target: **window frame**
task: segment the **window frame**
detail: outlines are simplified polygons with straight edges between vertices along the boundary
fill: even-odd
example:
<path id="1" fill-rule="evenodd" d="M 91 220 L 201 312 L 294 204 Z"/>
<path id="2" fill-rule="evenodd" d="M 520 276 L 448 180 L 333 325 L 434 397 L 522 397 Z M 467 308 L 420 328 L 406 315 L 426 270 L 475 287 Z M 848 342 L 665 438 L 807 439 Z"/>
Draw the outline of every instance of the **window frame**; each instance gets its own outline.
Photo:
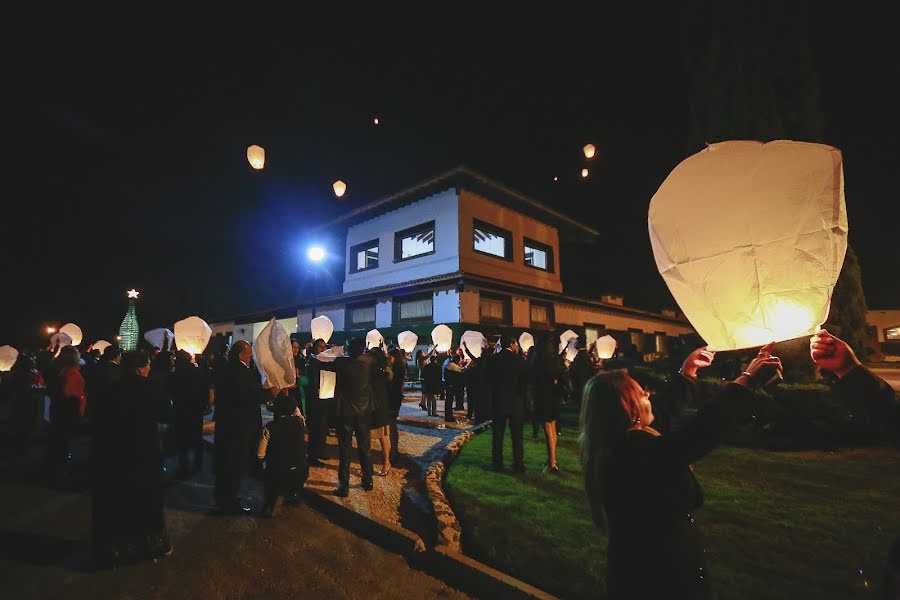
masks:
<path id="1" fill-rule="evenodd" d="M 484 324 L 499 325 L 510 325 L 512 320 L 512 297 L 499 294 L 491 294 L 479 293 L 479 322 Z M 482 313 L 482 308 L 481 301 L 485 299 L 499 301 L 503 304 L 504 314 L 501 319 L 489 318 L 485 318 Z"/>
<path id="2" fill-rule="evenodd" d="M 529 321 L 531 328 L 542 329 L 553 329 L 555 326 L 555 318 L 554 303 L 539 302 L 529 301 Z M 536 306 L 545 308 L 547 312 L 548 320 L 546 323 L 536 323 L 533 319 L 531 310 L 533 306 Z"/>
<path id="3" fill-rule="evenodd" d="M 513 232 L 473 217 L 473 251 L 474 253 L 509 262 L 513 262 L 513 258 L 514 248 L 512 238 Z M 476 249 L 475 229 L 476 229 L 504 238 L 504 256 L 499 256 L 495 254 Z"/>
<path id="4" fill-rule="evenodd" d="M 380 240 L 377 238 L 372 240 L 351 246 L 349 253 L 348 261 L 350 265 L 349 273 L 351 274 L 376 269 L 380 266 L 381 259 L 380 244 Z M 378 257 L 376 266 L 360 268 L 356 267 L 358 263 L 357 258 L 360 251 L 365 251 L 374 247 L 378 249 Z"/>
<path id="5" fill-rule="evenodd" d="M 395 232 L 394 237 L 394 261 L 395 263 L 408 261 L 435 254 L 437 245 L 436 230 L 436 224 L 435 219 L 416 226 Z M 431 251 L 404 258 L 402 258 L 402 239 L 411 237 L 418 233 L 424 232 L 429 230 L 433 232 L 432 250 Z"/>
<path id="6" fill-rule="evenodd" d="M 399 324 L 407 324 L 424 323 L 433 321 L 434 315 L 434 293 L 428 293 L 426 294 L 418 294 L 396 297 L 392 298 L 392 325 Z M 402 303 L 407 302 L 413 302 L 427 299 L 431 299 L 431 314 L 423 317 L 409 318 L 401 318 L 400 308 Z"/>
<path id="7" fill-rule="evenodd" d="M 537 241 L 530 238 L 525 237 L 522 244 L 523 250 L 523 264 L 527 267 L 549 273 L 555 273 L 555 258 L 552 246 Z M 526 247 L 530 247 L 545 252 L 547 257 L 547 269 L 527 263 L 526 254 L 527 256 Z"/>
<path id="8" fill-rule="evenodd" d="M 359 303 L 349 304 L 345 306 L 345 329 L 351 330 L 362 329 L 370 329 L 375 327 L 377 316 L 377 302 L 373 303 L 366 302 L 364 303 Z M 373 308 L 373 319 L 369 321 L 358 323 L 353 320 L 353 311 L 362 308 Z"/>

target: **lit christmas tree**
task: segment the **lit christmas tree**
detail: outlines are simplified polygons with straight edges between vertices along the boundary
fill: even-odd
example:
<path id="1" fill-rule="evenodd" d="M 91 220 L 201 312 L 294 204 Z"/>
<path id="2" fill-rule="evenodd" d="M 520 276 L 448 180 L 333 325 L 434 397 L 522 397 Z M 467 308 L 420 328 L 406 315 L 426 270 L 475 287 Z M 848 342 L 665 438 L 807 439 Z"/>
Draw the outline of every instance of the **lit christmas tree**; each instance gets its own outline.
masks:
<path id="1" fill-rule="evenodd" d="M 135 302 L 139 295 L 138 291 L 133 289 L 127 292 L 129 300 L 129 305 L 125 316 L 120 326 L 119 335 L 119 345 L 122 350 L 127 351 L 137 350 L 139 335 L 139 327 L 136 315 L 135 306 Z"/>

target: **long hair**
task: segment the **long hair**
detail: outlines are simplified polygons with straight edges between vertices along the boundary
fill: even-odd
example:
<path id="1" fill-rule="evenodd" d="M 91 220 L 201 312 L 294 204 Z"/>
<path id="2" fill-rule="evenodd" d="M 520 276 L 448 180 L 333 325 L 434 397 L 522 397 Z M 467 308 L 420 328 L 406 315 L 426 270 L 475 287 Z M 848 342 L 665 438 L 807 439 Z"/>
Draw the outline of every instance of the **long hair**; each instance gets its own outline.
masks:
<path id="1" fill-rule="evenodd" d="M 80 354 L 77 348 L 73 346 L 65 346 L 60 351 L 59 356 L 55 359 L 54 364 L 56 371 L 58 372 L 66 368 L 76 368 L 80 366 Z"/>
<path id="2" fill-rule="evenodd" d="M 594 522 L 599 529 L 606 531 L 608 526 L 604 506 L 604 498 L 606 490 L 606 475 L 613 447 L 625 434 L 639 414 L 638 395 L 640 386 L 623 370 L 599 373 L 591 378 L 584 387 L 581 411 L 581 432 L 579 440 L 581 445 L 581 461 L 585 487 Z"/>

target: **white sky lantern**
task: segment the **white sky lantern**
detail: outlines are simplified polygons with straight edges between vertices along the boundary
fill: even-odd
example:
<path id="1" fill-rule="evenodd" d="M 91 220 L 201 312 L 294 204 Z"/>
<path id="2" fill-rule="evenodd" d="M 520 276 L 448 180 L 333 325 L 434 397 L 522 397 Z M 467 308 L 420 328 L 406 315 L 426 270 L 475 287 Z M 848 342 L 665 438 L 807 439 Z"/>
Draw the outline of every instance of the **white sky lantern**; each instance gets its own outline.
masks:
<path id="1" fill-rule="evenodd" d="M 597 339 L 595 343 L 597 354 L 600 359 L 609 359 L 614 355 L 617 345 L 616 339 L 609 335 L 605 335 Z"/>
<path id="2" fill-rule="evenodd" d="M 5 345 L 0 348 L 0 371 L 10 371 L 18 358 L 18 352 L 13 346 Z"/>
<path id="3" fill-rule="evenodd" d="M 583 168 L 581 171 L 581 177 L 583 178 L 587 178 L 589 174 L 589 170 L 587 168 Z"/>
<path id="4" fill-rule="evenodd" d="M 578 351 L 576 346 L 577 342 L 577 338 L 572 338 L 567 342 L 565 349 L 565 359 L 569 362 L 575 361 L 574 360 L 577 355 Z"/>
<path id="5" fill-rule="evenodd" d="M 58 343 L 60 348 L 67 346 L 72 345 L 72 340 L 70 336 L 63 332 L 59 332 L 50 337 L 50 343 L 51 347 L 55 347 Z"/>
<path id="6" fill-rule="evenodd" d="M 346 192 L 347 186 L 342 180 L 336 180 L 333 185 L 333 189 L 335 196 L 339 198 L 343 196 Z"/>
<path id="7" fill-rule="evenodd" d="M 846 249 L 848 228 L 840 151 L 827 145 L 788 141 L 761 142 L 729 141 L 711 145 L 680 163 L 662 184 L 649 205 L 649 232 L 656 264 L 680 308 L 713 351 L 747 348 L 812 334 L 827 319 L 832 291 L 840 272 Z"/>
<path id="8" fill-rule="evenodd" d="M 485 339 L 484 335 L 480 332 L 476 331 L 468 330 L 461 335 L 461 344 L 465 343 L 470 353 L 476 358 L 482 357 L 482 346 Z"/>
<path id="9" fill-rule="evenodd" d="M 253 351 L 254 361 L 262 377 L 263 388 L 278 388 L 283 389 L 296 384 L 296 374 L 291 346 L 291 341 L 288 333 L 282 325 L 273 317 L 257 337 L 253 345 Z"/>
<path id="10" fill-rule="evenodd" d="M 446 324 L 441 324 L 432 329 L 432 340 L 438 353 L 449 351 L 452 345 L 453 333 L 451 329 Z"/>
<path id="11" fill-rule="evenodd" d="M 313 318 L 310 324 L 312 337 L 313 341 L 321 339 L 327 343 L 331 338 L 334 331 L 334 326 L 330 318 L 324 315 Z"/>
<path id="12" fill-rule="evenodd" d="M 144 339 L 158 349 L 163 351 L 164 345 L 171 348 L 171 345 L 174 340 L 174 333 L 170 330 L 166 328 L 158 328 L 145 332 Z"/>
<path id="13" fill-rule="evenodd" d="M 91 350 L 95 350 L 100 351 L 101 357 L 105 350 L 105 349 L 111 346 L 111 343 L 105 340 L 99 340 L 94 342 L 91 346 Z"/>
<path id="14" fill-rule="evenodd" d="M 365 339 L 367 349 L 375 348 L 381 346 L 384 341 L 384 337 L 382 335 L 377 329 L 373 329 L 368 332 Z"/>
<path id="15" fill-rule="evenodd" d="M 521 348 L 523 352 L 527 352 L 534 347 L 534 338 L 532 334 L 528 332 L 523 332 L 519 337 L 518 343 Z"/>
<path id="16" fill-rule="evenodd" d="M 80 327 L 73 323 L 67 323 L 60 328 L 60 333 L 64 333 L 71 338 L 71 345 L 76 346 L 80 345 L 83 339 L 83 333 Z"/>
<path id="17" fill-rule="evenodd" d="M 583 152 L 586 159 L 592 159 L 595 155 L 596 151 L 596 147 L 592 144 L 589 143 L 583 147 Z"/>
<path id="18" fill-rule="evenodd" d="M 265 162 L 265 149 L 257 145 L 252 145 L 247 148 L 247 159 L 253 169 L 260 170 L 264 168 Z"/>
<path id="19" fill-rule="evenodd" d="M 560 334 L 559 353 L 562 353 L 566 348 L 570 340 L 574 338 L 577 339 L 578 335 L 577 333 L 570 329 Z"/>
<path id="20" fill-rule="evenodd" d="M 183 320 L 176 322 L 173 328 L 174 330 L 175 342 L 178 349 L 183 350 L 193 355 L 201 354 L 205 349 L 212 335 L 212 331 L 208 324 L 202 319 L 196 316 L 192 316 Z"/>
<path id="21" fill-rule="evenodd" d="M 397 338 L 398 346 L 406 352 L 411 353 L 415 348 L 418 342 L 418 335 L 411 331 L 406 330 L 398 334 Z"/>
<path id="22" fill-rule="evenodd" d="M 319 399 L 334 399 L 336 382 L 336 374 L 330 371 L 320 370 Z M 332 362 L 337 358 L 343 355 L 343 347 L 333 347 L 317 355 L 315 358 L 323 362 Z"/>

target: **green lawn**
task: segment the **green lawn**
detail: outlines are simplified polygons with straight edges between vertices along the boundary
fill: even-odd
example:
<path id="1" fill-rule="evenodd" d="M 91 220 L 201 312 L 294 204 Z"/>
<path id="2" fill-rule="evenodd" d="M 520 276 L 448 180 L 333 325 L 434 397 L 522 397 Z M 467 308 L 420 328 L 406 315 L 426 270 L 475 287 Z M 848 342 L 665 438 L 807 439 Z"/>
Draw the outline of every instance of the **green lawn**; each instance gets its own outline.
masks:
<path id="1" fill-rule="evenodd" d="M 853 450 L 839 453 L 813 452 L 781 453 L 724 447 L 697 463 L 694 469 L 705 491 L 706 504 L 694 514 L 706 534 L 713 588 L 721 599 L 818 598 L 873 598 L 873 589 L 865 589 L 857 571 L 862 568 L 872 587 L 880 586 L 882 564 L 892 537 L 900 532 L 900 452 L 890 449 Z M 574 428 L 561 441 L 558 460 L 563 475 L 554 478 L 541 473 L 539 466 L 545 459 L 544 443 L 525 440 L 527 474 L 523 476 L 489 471 L 491 432 L 477 436 L 465 448 L 449 470 L 445 486 L 463 529 L 463 546 L 465 553 L 564 598 L 603 597 L 606 540 L 592 525 L 582 490 Z M 512 460 L 507 438 L 506 461 Z"/>

